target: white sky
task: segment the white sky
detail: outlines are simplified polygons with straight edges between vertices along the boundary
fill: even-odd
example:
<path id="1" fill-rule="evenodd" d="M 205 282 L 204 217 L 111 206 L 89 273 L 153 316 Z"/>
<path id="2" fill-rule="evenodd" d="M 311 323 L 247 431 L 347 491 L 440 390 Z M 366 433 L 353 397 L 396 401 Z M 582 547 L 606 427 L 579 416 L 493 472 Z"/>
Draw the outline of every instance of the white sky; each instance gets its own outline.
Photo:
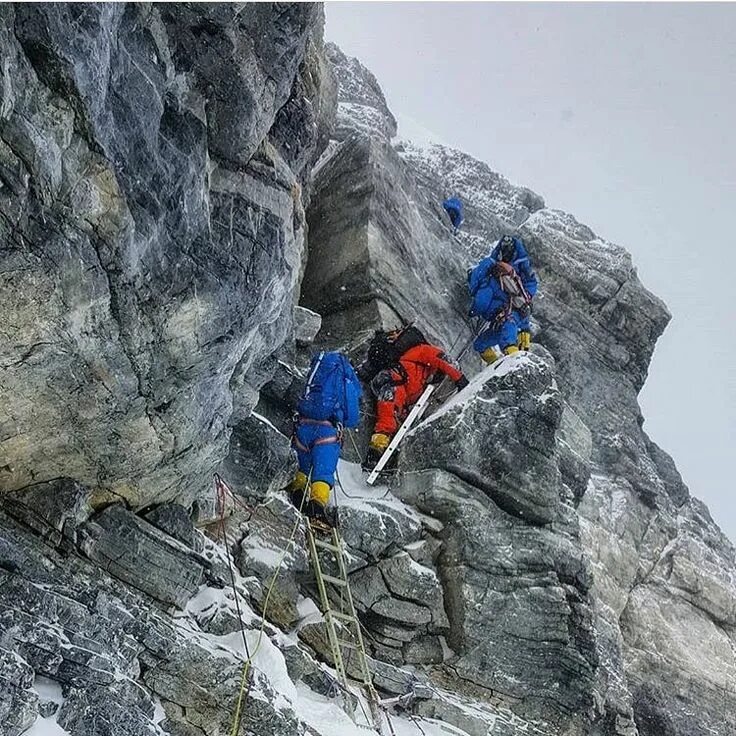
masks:
<path id="1" fill-rule="evenodd" d="M 730 471 L 736 433 L 736 387 L 733 284 L 736 265 L 733 220 L 736 213 L 736 4 L 606 3 L 326 3 L 326 36 L 376 73 L 393 113 L 412 119 L 444 141 L 485 161 L 512 181 L 541 193 L 549 206 L 567 210 L 602 236 L 632 251 L 643 283 L 665 301 L 674 317 L 655 351 L 650 376 L 640 398 L 649 435 L 673 456 L 692 493 L 707 502 L 713 516 L 732 540 L 736 540 L 736 495 Z"/>

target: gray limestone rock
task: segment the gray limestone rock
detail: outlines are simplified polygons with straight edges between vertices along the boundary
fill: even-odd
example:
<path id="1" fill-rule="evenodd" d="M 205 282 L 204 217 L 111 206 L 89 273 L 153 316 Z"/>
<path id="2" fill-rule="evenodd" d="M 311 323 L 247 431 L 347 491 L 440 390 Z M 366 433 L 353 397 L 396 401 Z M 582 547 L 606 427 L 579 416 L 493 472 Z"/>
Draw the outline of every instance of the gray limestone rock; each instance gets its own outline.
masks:
<path id="1" fill-rule="evenodd" d="M 88 686 L 82 689 L 71 687 L 56 717 L 57 724 L 72 736 L 86 736 L 92 733 L 102 736 L 143 736 L 150 733 L 153 726 L 154 706 L 151 697 L 140 687 L 131 682 L 118 683 L 114 682 L 100 686 Z"/>
<path id="2" fill-rule="evenodd" d="M 405 695 L 411 693 L 417 700 L 425 700 L 434 698 L 434 690 L 424 677 L 404 669 L 400 669 L 380 660 L 372 659 L 369 664 L 376 685 L 389 694 L 398 695 Z"/>
<path id="3" fill-rule="evenodd" d="M 320 315 L 302 306 L 296 306 L 294 316 L 294 331 L 297 344 L 304 345 L 308 345 L 312 343 L 320 329 L 322 320 Z"/>
<path id="4" fill-rule="evenodd" d="M 310 180 L 313 166 L 327 145 L 334 129 L 336 117 L 337 89 L 333 68 L 328 59 L 322 41 L 323 21 L 315 24 L 308 39 L 304 57 L 294 81 L 289 98 L 279 110 L 269 134 L 269 138 L 293 171 L 297 174 L 308 200 Z"/>
<path id="5" fill-rule="evenodd" d="M 346 544 L 351 551 L 373 560 L 386 556 L 410 543 L 417 541 L 421 535 L 421 523 L 417 515 L 389 500 L 375 500 L 369 499 L 359 505 L 341 506 L 339 511 L 341 534 Z"/>
<path id="6" fill-rule="evenodd" d="M 445 655 L 441 640 L 438 636 L 422 636 L 404 644 L 402 652 L 404 661 L 409 664 L 417 664 L 422 665 L 435 664 L 439 664 L 443 662 Z"/>
<path id="7" fill-rule="evenodd" d="M 91 491 L 70 479 L 58 480 L 34 485 L 9 494 L 3 503 L 7 512 L 34 530 L 55 545 L 59 545 L 63 537 L 74 543 L 77 529 L 93 513 L 90 503 Z"/>
<path id="8" fill-rule="evenodd" d="M 544 361 L 533 355 L 518 354 L 506 357 L 486 369 L 458 396 L 451 399 L 435 414 L 412 430 L 402 445 L 401 468 L 415 470 L 427 468 L 443 468 L 483 491 L 499 506 L 510 513 L 533 523 L 547 523 L 557 518 L 560 495 L 560 471 L 558 465 L 556 434 L 560 425 L 563 409 L 553 372 Z M 448 437 L 461 435 L 464 441 L 447 441 Z"/>
<path id="9" fill-rule="evenodd" d="M 47 700 L 39 700 L 39 716 L 42 718 L 49 718 L 55 715 L 59 709 L 59 703 L 53 701 Z"/>
<path id="10" fill-rule="evenodd" d="M 170 503 L 160 505 L 144 514 L 145 520 L 178 541 L 197 552 L 201 552 L 204 544 L 202 537 L 195 528 L 188 511 L 182 505 Z"/>
<path id="11" fill-rule="evenodd" d="M 351 575 L 351 589 L 356 602 L 367 612 L 410 628 L 424 626 L 430 623 L 433 613 L 426 607 L 411 601 L 393 597 L 387 586 L 381 571 L 376 567 L 367 567 Z"/>
<path id="12" fill-rule="evenodd" d="M 102 511 L 85 524 L 80 531 L 80 551 L 116 577 L 162 602 L 182 608 L 195 593 L 203 578 L 204 560 L 180 543 L 124 509 L 121 505 L 113 505 Z"/>
<path id="13" fill-rule="evenodd" d="M 38 714 L 38 695 L 32 690 L 33 678 L 33 669 L 16 653 L 0 646 L 0 731 L 7 736 L 19 736 L 27 730 L 35 721 Z"/>
<path id="14" fill-rule="evenodd" d="M 268 419 L 257 413 L 253 413 L 234 428 L 231 436 L 229 453 L 221 468 L 222 475 L 232 484 L 233 490 L 250 502 L 264 500 L 269 493 L 285 487 L 296 471 L 296 462 L 289 438 L 280 432 Z"/>
<path id="15" fill-rule="evenodd" d="M 0 280 L 4 317 L 0 343 L 4 413 L 0 415 L 0 491 L 24 488 L 35 482 L 68 476 L 97 490 L 96 504 L 121 496 L 136 508 L 172 499 L 189 504 L 227 451 L 232 413 L 242 401 L 237 388 L 287 337 L 304 247 L 302 188 L 284 156 L 267 140 L 280 109 L 289 101 L 306 108 L 306 99 L 321 104 L 322 82 L 330 86 L 319 39 L 321 10 L 314 4 L 288 6 L 18 5 L 1 9 L 0 52 L 4 62 L 0 132 L 2 276 Z M 327 96 L 313 116 L 283 115 L 278 124 L 279 140 L 302 135 L 304 142 L 292 165 L 302 168 L 320 153 L 331 108 Z M 276 327 L 268 335 L 260 329 L 266 324 Z"/>
<path id="16" fill-rule="evenodd" d="M 502 705 L 498 697 L 492 696 L 477 700 L 444 690 L 435 690 L 436 697 L 418 702 L 415 709 L 418 714 L 435 719 L 460 729 L 469 736 L 517 736 L 522 733 L 526 736 L 557 736 L 558 731 L 549 724 L 521 717 Z"/>
<path id="17" fill-rule="evenodd" d="M 338 112 L 335 139 L 342 140 L 355 134 L 356 130 L 367 136 L 377 136 L 387 141 L 397 134 L 397 123 L 386 102 L 383 92 L 374 75 L 356 59 L 347 57 L 336 44 L 326 43 L 327 57 L 336 76 L 338 88 Z"/>
<path id="18" fill-rule="evenodd" d="M 432 568 L 437 557 L 441 549 L 441 542 L 433 537 L 428 537 L 405 546 L 404 549 L 413 560 L 422 565 Z"/>
<path id="19" fill-rule="evenodd" d="M 257 507 L 247 524 L 244 535 L 238 545 L 237 563 L 242 575 L 254 575 L 262 582 L 262 593 L 255 601 L 258 606 L 264 605 L 267 588 L 271 588 L 267 617 L 279 625 L 289 628 L 300 618 L 297 608 L 299 596 L 298 580 L 309 570 L 304 528 L 297 510 L 281 496 L 270 496 L 265 502 Z"/>
<path id="20" fill-rule="evenodd" d="M 620 620 L 625 647 L 625 670 L 632 693 L 638 731 L 643 736 L 654 736 L 659 733 L 686 734 L 729 733 L 736 729 L 733 684 L 736 680 L 736 664 L 733 657 L 736 620 L 736 552 L 711 519 L 702 503 L 692 498 L 678 513 L 676 535 L 662 550 L 653 567 L 638 578 L 628 597 Z"/>
<path id="21" fill-rule="evenodd" d="M 575 720 L 592 705 L 592 687 L 597 664 L 589 594 L 590 579 L 575 528 L 533 526 L 521 518 L 503 511 L 483 492 L 443 470 L 406 473 L 396 491 L 402 499 L 415 505 L 425 513 L 433 513 L 445 523 L 441 536 L 444 545 L 437 562 L 449 624 L 448 643 L 457 654 L 452 661 L 452 674 L 461 681 L 454 686 L 462 689 L 462 680 L 503 694 L 507 706 L 514 707 L 523 700 L 526 715 L 551 720 Z"/>
<path id="22" fill-rule="evenodd" d="M 194 726 L 209 736 L 227 732 L 231 729 L 234 709 L 240 686 L 243 662 L 223 652 L 222 656 L 214 657 L 205 649 L 190 641 L 181 643 L 177 656 L 144 673 L 143 679 L 147 687 L 165 701 L 176 705 L 167 710 L 168 719 L 188 727 Z M 256 666 L 251 671 L 251 694 L 242 713 L 241 731 L 256 736 L 292 736 L 299 732 L 298 721 L 282 695 L 275 693 L 268 677 Z"/>
<path id="23" fill-rule="evenodd" d="M 354 347 L 370 339 L 374 329 L 394 327 L 404 322 L 415 320 L 428 337 L 449 349 L 459 336 L 469 337 L 465 317 L 467 313 L 464 290 L 465 270 L 448 246 L 448 235 L 441 223 L 427 217 L 415 204 L 416 185 L 404 162 L 388 143 L 374 138 L 358 137 L 347 139 L 317 171 L 312 202 L 309 211 L 310 251 L 301 292 L 301 303 L 322 315 L 321 345 Z"/>
<path id="24" fill-rule="evenodd" d="M 411 601 L 430 609 L 433 627 L 444 628 L 448 626 L 448 621 L 444 609 L 443 595 L 439 580 L 434 570 L 418 563 L 413 560 L 408 553 L 403 552 L 380 562 L 378 568 L 390 593 L 401 600 Z"/>

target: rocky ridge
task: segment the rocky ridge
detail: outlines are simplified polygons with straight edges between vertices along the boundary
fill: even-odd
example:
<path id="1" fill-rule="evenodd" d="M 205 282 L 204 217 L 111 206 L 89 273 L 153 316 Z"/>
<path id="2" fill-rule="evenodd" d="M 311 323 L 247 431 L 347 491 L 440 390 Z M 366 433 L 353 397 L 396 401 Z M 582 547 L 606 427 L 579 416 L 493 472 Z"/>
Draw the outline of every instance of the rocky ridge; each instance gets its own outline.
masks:
<path id="1" fill-rule="evenodd" d="M 245 661 L 251 669 L 240 734 L 350 736 L 364 733 L 363 703 L 339 691 L 316 604 L 297 516 L 278 491 L 292 471 L 287 422 L 313 342 L 358 354 L 373 329 L 413 318 L 433 338 L 457 351 L 472 333 L 466 319 L 465 270 L 503 230 L 518 228 L 533 252 L 543 286 L 534 309 L 535 350 L 482 370 L 473 355 L 463 361 L 472 383 L 409 434 L 391 487 L 367 488 L 356 465 L 343 462 L 335 495 L 350 556 L 351 584 L 365 629 L 376 685 L 384 696 L 400 696 L 408 711 L 392 710 L 394 733 L 563 736 L 724 736 L 736 730 L 736 561 L 733 548 L 682 482 L 670 458 L 644 435 L 637 400 L 655 342 L 669 319 L 665 306 L 641 286 L 628 253 L 461 152 L 396 140 L 396 124 L 374 75 L 322 39 L 318 5 L 153 5 L 5 6 L 0 40 L 9 71 L 0 81 L 0 293 L 6 310 L 0 352 L 0 734 L 216 736 L 230 732 Z M 439 204 L 451 192 L 467 202 L 467 227 L 454 240 Z M 215 468 L 228 479 L 238 495 L 219 494 L 209 481 Z"/>
<path id="2" fill-rule="evenodd" d="M 540 196 L 507 180 L 465 154 L 440 145 L 418 145 L 390 137 L 392 130 L 373 125 L 369 136 L 359 121 L 337 146 L 330 147 L 315 176 L 316 199 L 309 213 L 311 230 L 324 242 L 336 233 L 351 246 L 348 271 L 333 263 L 330 278 L 350 284 L 355 271 L 369 284 L 336 298 L 310 287 L 310 267 L 323 274 L 326 257 L 316 251 L 308 266 L 301 299 L 322 313 L 334 339 L 350 346 L 357 314 L 372 327 L 396 325 L 397 319 L 415 319 L 434 338 L 453 348 L 470 336 L 467 326 L 455 342 L 464 305 L 464 282 L 442 258 L 454 260 L 463 274 L 503 231 L 518 231 L 530 247 L 543 285 L 534 310 L 535 353 L 549 368 L 552 383 L 545 389 L 523 372 L 498 395 L 490 392 L 481 411 L 468 402 L 427 421 L 407 441 L 394 491 L 429 514 L 446 514 L 442 550 L 437 562 L 459 661 L 466 665 L 462 680 L 492 688 L 505 676 L 507 702 L 522 701 L 519 711 L 569 725 L 584 711 L 580 732 L 632 734 L 728 733 L 734 724 L 733 627 L 723 613 L 724 598 L 734 604 L 734 549 L 683 484 L 671 460 L 644 434 L 637 400 L 656 341 L 670 318 L 665 306 L 642 286 L 627 251 L 602 239 L 568 214 L 546 208 Z M 516 613 L 525 572 L 526 545 L 511 537 L 509 568 L 512 588 L 497 578 L 497 540 L 504 536 L 495 529 L 487 551 L 449 541 L 464 528 L 462 508 L 451 513 L 447 498 L 479 493 L 492 518 L 499 510 L 524 523 L 524 537 L 531 540 L 541 527 L 562 551 L 557 560 L 578 560 L 575 576 L 540 551 L 547 547 L 538 538 L 530 543 L 536 573 L 543 569 L 565 591 L 572 581 L 578 600 L 568 597 L 559 614 L 568 621 L 566 642 L 587 665 L 572 676 L 540 676 L 558 639 L 545 624 L 557 617 L 545 610 L 544 622 L 534 619 L 540 608 L 529 593 L 524 614 Z M 342 89 L 343 79 L 350 95 L 339 98 L 338 115 L 359 117 L 361 107 L 376 108 L 363 121 L 387 115 L 385 101 L 375 96 L 371 74 L 359 85 L 355 64 L 329 48 Z M 476 636 L 494 653 L 474 659 L 477 645 L 457 635 L 469 625 L 468 610 L 477 610 L 478 588 L 504 602 L 479 617 Z M 455 239 L 438 203 L 455 193 L 466 203 L 466 225 Z M 557 693 L 541 709 L 528 701 L 542 696 L 551 677 Z M 672 582 L 669 563 L 693 576 L 687 584 Z M 468 539 L 486 539 L 485 527 L 474 516 Z M 442 264 L 442 281 L 434 281 L 426 261 Z M 391 293 L 393 274 L 400 272 L 401 295 Z M 441 314 L 436 314 L 431 292 L 442 293 Z M 458 589 L 463 564 L 473 571 Z M 509 631 L 509 621 L 525 621 L 520 630 Z M 478 560 L 489 560 L 490 566 L 479 576 Z M 701 630 L 697 643 L 688 641 L 690 630 Z M 381 187 L 386 172 L 396 187 Z M 362 196 L 363 209 L 346 198 Z M 529 656 L 524 674 L 514 668 Z M 453 324 L 450 336 L 436 325 Z M 478 364 L 466 361 L 465 369 L 475 372 Z M 577 689 L 581 700 L 565 700 Z M 697 601 L 686 589 L 699 590 Z"/>

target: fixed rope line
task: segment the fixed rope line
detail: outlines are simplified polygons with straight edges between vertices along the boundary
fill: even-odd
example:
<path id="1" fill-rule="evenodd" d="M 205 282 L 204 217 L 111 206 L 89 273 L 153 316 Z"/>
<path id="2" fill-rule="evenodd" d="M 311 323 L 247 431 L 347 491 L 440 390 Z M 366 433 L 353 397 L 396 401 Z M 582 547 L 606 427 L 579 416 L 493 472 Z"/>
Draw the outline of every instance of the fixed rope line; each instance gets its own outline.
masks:
<path id="1" fill-rule="evenodd" d="M 248 696 L 250 689 L 249 673 L 251 669 L 262 671 L 252 663 L 260 648 L 265 630 L 267 611 L 273 590 L 285 558 L 293 544 L 302 520 L 301 515 L 307 493 L 302 494 L 298 517 L 287 542 L 282 551 L 276 567 L 268 585 L 262 611 L 261 623 L 255 648 L 250 653 L 248 645 L 236 584 L 235 572 L 228 540 L 225 521 L 226 499 L 228 494 L 233 495 L 231 490 L 220 476 L 215 473 L 215 479 L 220 505 L 220 529 L 226 549 L 226 557 L 238 615 L 241 635 L 247 657 L 243 664 L 237 701 L 229 736 L 237 736 L 242 720 L 244 702 Z M 367 723 L 372 720 L 362 703 L 362 699 L 358 696 L 357 701 Z M 352 691 L 338 679 L 335 684 L 352 698 Z M 355 614 L 354 619 L 358 629 L 358 638 L 361 630 L 370 635 Z M 395 732 L 387 711 L 383 708 L 391 733 L 395 736 Z M 380 730 L 380 726 L 377 722 L 374 727 L 366 726 L 371 730 Z M 311 470 L 305 487 L 308 488 L 311 480 Z M 388 674 L 388 678 L 397 683 L 401 682 Z M 376 705 L 380 706 L 380 701 L 376 701 Z"/>
<path id="2" fill-rule="evenodd" d="M 341 481 L 339 470 L 336 469 L 336 476 L 337 482 L 342 492 L 347 498 L 356 499 L 381 500 L 386 498 L 390 492 L 389 487 L 380 497 L 372 496 L 368 496 L 355 494 L 351 494 L 346 491 L 344 486 Z M 335 496 L 336 500 L 337 496 Z"/>
<path id="3" fill-rule="evenodd" d="M 226 492 L 234 499 L 234 495 L 227 484 L 223 481 L 219 474 L 215 474 L 214 477 L 219 499 L 221 505 L 220 524 L 220 531 L 223 537 L 231 583 L 234 595 L 237 614 L 246 657 L 250 657 L 249 649 L 247 641 L 236 583 L 231 557 L 225 522 L 226 501 Z"/>
<path id="4" fill-rule="evenodd" d="M 307 493 L 303 493 L 296 522 L 292 530 L 288 540 L 282 551 L 275 570 L 268 585 L 262 610 L 261 623 L 255 648 L 252 653 L 248 653 L 242 671 L 239 692 L 230 732 L 230 736 L 237 736 L 242 719 L 243 702 L 249 693 L 248 675 L 253 660 L 260 648 L 265 628 L 267 611 L 271 596 L 278 576 L 286 556 L 292 545 L 302 521 L 302 510 Z M 230 556 L 228 551 L 227 559 L 233 581 L 234 573 Z M 309 488 L 311 480 L 311 470 L 305 487 Z M 241 619 L 241 629 L 245 641 L 245 635 Z M 237 602 L 237 592 L 235 592 Z"/>
<path id="5" fill-rule="evenodd" d="M 418 722 L 417 718 L 416 718 L 413 714 L 409 713 L 407 714 L 409 718 L 414 724 L 416 726 L 423 736 L 426 736 L 426 732 L 424 730 Z"/>

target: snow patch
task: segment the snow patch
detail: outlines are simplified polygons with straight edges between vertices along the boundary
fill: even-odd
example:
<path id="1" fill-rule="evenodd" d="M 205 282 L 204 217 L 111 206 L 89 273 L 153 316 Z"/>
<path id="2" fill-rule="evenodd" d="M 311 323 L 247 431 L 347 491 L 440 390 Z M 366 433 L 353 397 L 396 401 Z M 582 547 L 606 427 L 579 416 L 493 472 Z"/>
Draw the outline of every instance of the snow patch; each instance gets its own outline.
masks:
<path id="1" fill-rule="evenodd" d="M 333 701 L 315 693 L 302 684 L 298 684 L 296 710 L 300 718 L 304 721 L 321 736 L 364 736 L 368 733 L 375 733 L 368 718 L 369 708 L 361 694 L 359 697 L 360 703 L 356 709 L 356 723 Z M 390 728 L 388 727 L 387 718 L 384 713 L 384 733 L 392 733 L 396 736 L 435 736 L 468 736 L 467 732 L 438 720 L 421 718 L 411 719 L 402 716 L 390 715 Z"/>
<path id="2" fill-rule="evenodd" d="M 268 427 L 281 434 L 280 430 L 277 429 L 273 423 L 264 416 L 254 411 L 252 411 L 250 415 L 260 422 L 268 426 Z"/>
<path id="3" fill-rule="evenodd" d="M 398 126 L 398 131 L 396 136 L 392 139 L 392 143 L 400 143 L 413 144 L 419 147 L 428 147 L 434 145 L 446 146 L 451 149 L 452 145 L 445 141 L 438 135 L 428 129 L 412 117 L 398 112 L 395 116 Z"/>
<path id="4" fill-rule="evenodd" d="M 321 622 L 324 619 L 322 613 L 317 605 L 311 598 L 301 597 L 297 603 L 297 611 L 299 615 L 299 620 L 296 627 L 297 631 L 307 625 Z"/>
<path id="5" fill-rule="evenodd" d="M 24 732 L 24 736 L 71 736 L 71 734 L 60 726 L 56 721 L 56 716 L 51 716 L 45 719 L 39 716 L 30 729 Z"/>
<path id="6" fill-rule="evenodd" d="M 459 418 L 461 422 L 465 406 L 471 398 L 477 401 L 483 401 L 490 404 L 494 400 L 476 396 L 491 377 L 501 377 L 522 370 L 534 363 L 525 352 L 518 352 L 501 358 L 483 370 L 471 379 L 468 385 L 461 391 L 452 396 L 430 416 L 423 420 L 409 431 L 406 436 L 410 436 L 420 428 L 430 424 L 457 407 L 461 407 Z"/>
<path id="7" fill-rule="evenodd" d="M 44 702 L 50 701 L 61 705 L 64 701 L 61 684 L 58 682 L 40 675 L 37 675 L 34 681 L 33 688 L 38 695 L 40 700 Z"/>
<path id="8" fill-rule="evenodd" d="M 230 587 L 219 588 L 203 585 L 199 589 L 196 595 L 191 598 L 187 604 L 184 614 L 189 614 L 199 622 L 212 619 L 220 610 L 226 609 L 237 616 L 237 609 L 234 590 Z M 249 626 L 261 621 L 245 603 L 241 594 L 241 614 L 244 625 Z M 236 582 L 242 582 L 242 578 L 236 570 Z"/>
<path id="9" fill-rule="evenodd" d="M 277 568 L 283 557 L 285 559 L 291 554 L 290 547 L 285 556 L 283 549 L 267 545 L 263 540 L 252 535 L 249 535 L 242 540 L 241 545 L 242 554 L 248 557 L 251 561 L 259 562 L 270 568 Z"/>
<path id="10" fill-rule="evenodd" d="M 154 724 L 158 724 L 166 719 L 166 714 L 161 701 L 158 695 L 154 700 L 154 713 L 153 720 Z"/>
<path id="11" fill-rule="evenodd" d="M 434 580 L 438 580 L 437 576 L 434 570 L 431 569 L 422 565 L 411 558 L 410 558 L 410 569 L 420 576 L 430 577 Z"/>
<path id="12" fill-rule="evenodd" d="M 368 513 L 379 515 L 391 512 L 403 515 L 414 521 L 419 521 L 419 516 L 415 510 L 394 496 L 388 489 L 386 485 L 369 486 L 365 481 L 363 472 L 359 464 L 341 460 L 338 465 L 338 473 L 339 481 L 336 494 L 339 506 L 347 506 Z"/>

